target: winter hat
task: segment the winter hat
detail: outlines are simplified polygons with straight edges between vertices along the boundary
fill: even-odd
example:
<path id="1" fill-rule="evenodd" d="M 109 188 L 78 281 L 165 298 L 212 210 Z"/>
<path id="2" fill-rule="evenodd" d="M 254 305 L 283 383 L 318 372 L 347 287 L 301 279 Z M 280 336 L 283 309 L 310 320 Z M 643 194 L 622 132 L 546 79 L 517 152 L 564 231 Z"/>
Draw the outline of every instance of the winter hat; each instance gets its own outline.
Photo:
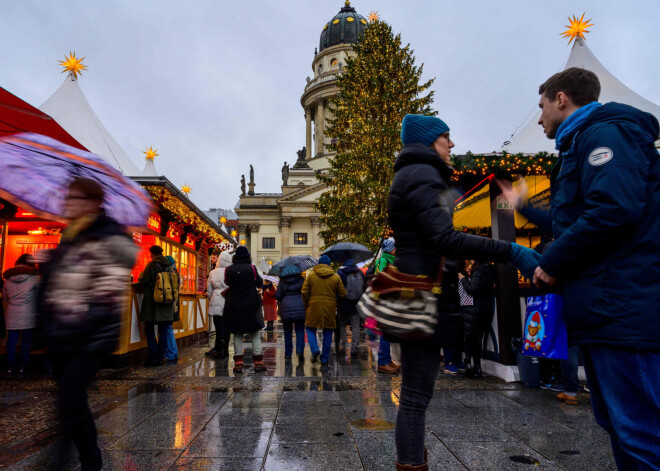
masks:
<path id="1" fill-rule="evenodd" d="M 165 258 L 167 259 L 171 266 L 174 266 L 176 263 L 175 259 L 171 256 L 166 256 Z"/>
<path id="2" fill-rule="evenodd" d="M 296 265 L 290 265 L 288 266 L 287 266 L 282 270 L 281 275 L 282 277 L 292 275 L 298 275 L 302 274 L 300 268 Z"/>
<path id="3" fill-rule="evenodd" d="M 404 118 L 402 124 L 401 139 L 404 146 L 412 144 L 421 144 L 429 146 L 441 135 L 451 130 L 446 123 L 437 117 L 420 115 L 407 114 Z"/>
<path id="4" fill-rule="evenodd" d="M 532 327 L 536 327 L 539 325 L 540 321 L 540 314 L 538 311 L 533 314 L 533 315 L 529 325 Z"/>
<path id="5" fill-rule="evenodd" d="M 149 248 L 149 251 L 152 255 L 159 256 L 163 254 L 163 248 L 157 245 L 154 245 Z"/>
<path id="6" fill-rule="evenodd" d="M 330 265 L 331 263 L 331 262 L 330 258 L 326 255 L 322 255 L 319 260 L 319 264 L 323 264 Z"/>
<path id="7" fill-rule="evenodd" d="M 236 250 L 234 255 L 237 257 L 249 257 L 250 255 L 249 251 L 248 251 L 247 247 L 240 245 Z"/>
<path id="8" fill-rule="evenodd" d="M 391 237 L 390 237 L 383 242 L 383 252 L 386 253 L 391 253 L 395 248 L 395 239 Z"/>

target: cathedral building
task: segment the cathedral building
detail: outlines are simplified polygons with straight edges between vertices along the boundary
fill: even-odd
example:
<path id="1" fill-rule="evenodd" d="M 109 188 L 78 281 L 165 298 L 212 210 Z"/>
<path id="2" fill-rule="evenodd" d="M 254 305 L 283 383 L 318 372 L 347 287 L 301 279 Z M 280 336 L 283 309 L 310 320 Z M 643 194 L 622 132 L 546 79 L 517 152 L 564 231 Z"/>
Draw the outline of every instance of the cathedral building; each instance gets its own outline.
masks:
<path id="1" fill-rule="evenodd" d="M 368 24 L 364 16 L 360 16 L 347 0 L 345 6 L 329 21 L 322 28 L 319 46 L 315 51 L 312 63 L 313 76 L 308 78 L 301 97 L 301 104 L 304 110 L 306 130 L 306 144 L 298 153 L 296 162 L 290 166 L 286 161 L 282 169 L 282 180 L 281 193 L 255 193 L 254 173 L 251 166 L 249 183 L 242 179 L 240 201 L 234 209 L 239 218 L 238 239 L 247 246 L 255 262 L 264 258 L 268 261 L 274 262 L 291 255 L 308 254 L 318 258 L 323 242 L 318 235 L 321 228 L 320 213 L 315 210 L 315 202 L 328 187 L 317 179 L 317 174 L 327 172 L 330 166 L 328 159 L 334 155 L 328 148 L 332 144 L 325 134 L 326 123 L 331 114 L 329 101 L 339 93 L 336 80 L 360 35 Z"/>

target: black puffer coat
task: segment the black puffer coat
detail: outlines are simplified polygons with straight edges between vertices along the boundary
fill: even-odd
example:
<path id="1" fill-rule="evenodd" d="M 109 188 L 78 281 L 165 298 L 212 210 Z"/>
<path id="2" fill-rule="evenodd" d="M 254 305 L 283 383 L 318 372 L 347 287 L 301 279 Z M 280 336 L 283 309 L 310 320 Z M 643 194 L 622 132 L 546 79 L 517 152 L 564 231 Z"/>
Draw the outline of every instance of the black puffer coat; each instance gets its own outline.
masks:
<path id="1" fill-rule="evenodd" d="M 275 296 L 279 304 L 279 315 L 283 322 L 289 322 L 305 320 L 306 312 L 301 292 L 304 281 L 304 278 L 299 274 L 292 274 L 294 275 L 283 276 L 280 280 Z"/>
<path id="2" fill-rule="evenodd" d="M 410 274 L 422 274 L 436 278 L 442 256 L 457 259 L 475 259 L 502 262 L 508 262 L 510 255 L 510 243 L 476 236 L 454 230 L 452 219 L 453 199 L 449 191 L 448 183 L 453 170 L 445 164 L 437 153 L 429 147 L 419 144 L 413 144 L 403 148 L 394 165 L 396 174 L 391 187 L 388 203 L 389 222 L 396 240 L 396 266 L 400 271 Z M 448 269 L 443 280 L 443 292 L 439 304 L 440 323 L 435 338 L 426 343 L 432 347 L 453 344 L 455 340 L 448 337 L 446 309 L 461 309 L 447 296 L 458 297 L 457 284 L 457 269 Z"/>
<path id="3" fill-rule="evenodd" d="M 484 264 L 479 264 L 471 276 L 462 278 L 460 281 L 467 294 L 473 297 L 473 306 L 468 306 L 464 308 L 465 336 L 479 336 L 483 334 L 491 321 L 491 317 L 493 313 L 495 291 L 494 286 L 496 275 L 494 266 L 485 262 Z"/>
<path id="4" fill-rule="evenodd" d="M 254 333 L 264 328 L 264 324 L 261 300 L 257 288 L 261 286 L 263 282 L 252 263 L 250 257 L 239 257 L 235 256 L 232 265 L 225 270 L 225 282 L 228 287 L 228 291 L 224 311 L 229 332 L 236 334 Z"/>

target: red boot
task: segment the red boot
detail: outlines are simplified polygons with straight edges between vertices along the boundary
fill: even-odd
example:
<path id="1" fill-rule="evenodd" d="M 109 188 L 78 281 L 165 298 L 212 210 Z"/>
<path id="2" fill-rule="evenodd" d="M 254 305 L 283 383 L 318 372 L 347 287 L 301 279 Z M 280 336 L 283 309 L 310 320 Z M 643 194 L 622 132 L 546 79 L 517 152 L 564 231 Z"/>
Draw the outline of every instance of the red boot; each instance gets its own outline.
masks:
<path id="1" fill-rule="evenodd" d="M 244 364 L 243 355 L 234 355 L 234 364 L 233 371 L 236 373 L 242 373 Z"/>
<path id="2" fill-rule="evenodd" d="M 255 355 L 253 356 L 254 366 L 255 372 L 262 372 L 267 370 L 263 363 L 263 355 Z"/>

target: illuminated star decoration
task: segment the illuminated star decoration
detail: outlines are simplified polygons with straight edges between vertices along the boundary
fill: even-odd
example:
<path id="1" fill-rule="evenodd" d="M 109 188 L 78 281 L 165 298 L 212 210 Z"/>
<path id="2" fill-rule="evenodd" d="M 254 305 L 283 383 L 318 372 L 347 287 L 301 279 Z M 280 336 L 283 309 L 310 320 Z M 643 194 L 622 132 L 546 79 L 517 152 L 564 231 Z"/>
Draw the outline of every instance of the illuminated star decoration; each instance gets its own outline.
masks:
<path id="1" fill-rule="evenodd" d="M 570 24 L 565 26 L 569 29 L 560 34 L 565 38 L 569 38 L 569 45 L 574 39 L 578 38 L 586 39 L 583 33 L 588 33 L 588 28 L 595 24 L 590 23 L 591 19 L 584 21 L 585 12 L 579 20 L 574 14 L 572 19 L 568 17 Z"/>
<path id="2" fill-rule="evenodd" d="M 159 155 L 156 150 L 154 150 L 151 146 L 145 149 L 147 150 L 142 152 L 145 154 L 145 159 L 148 161 L 152 161 Z"/>
<path id="3" fill-rule="evenodd" d="M 187 183 L 181 187 L 181 190 L 187 197 L 192 190 L 191 187 L 187 185 Z"/>
<path id="4" fill-rule="evenodd" d="M 373 23 L 379 21 L 380 17 L 377 11 L 372 10 L 369 14 L 367 18 L 370 23 Z"/>
<path id="5" fill-rule="evenodd" d="M 59 61 L 60 65 L 64 67 L 64 70 L 61 72 L 66 72 L 73 73 L 75 79 L 79 73 L 81 76 L 83 70 L 87 70 L 87 66 L 81 63 L 86 58 L 78 58 L 75 56 L 75 52 L 70 52 L 68 58 L 65 54 L 65 61 Z"/>
<path id="6" fill-rule="evenodd" d="M 220 218 L 220 223 L 222 224 L 226 224 L 227 220 L 227 218 L 223 216 L 223 217 Z"/>
<path id="7" fill-rule="evenodd" d="M 236 237 L 237 236 L 237 232 L 236 230 L 232 230 L 230 234 L 232 237 Z"/>

